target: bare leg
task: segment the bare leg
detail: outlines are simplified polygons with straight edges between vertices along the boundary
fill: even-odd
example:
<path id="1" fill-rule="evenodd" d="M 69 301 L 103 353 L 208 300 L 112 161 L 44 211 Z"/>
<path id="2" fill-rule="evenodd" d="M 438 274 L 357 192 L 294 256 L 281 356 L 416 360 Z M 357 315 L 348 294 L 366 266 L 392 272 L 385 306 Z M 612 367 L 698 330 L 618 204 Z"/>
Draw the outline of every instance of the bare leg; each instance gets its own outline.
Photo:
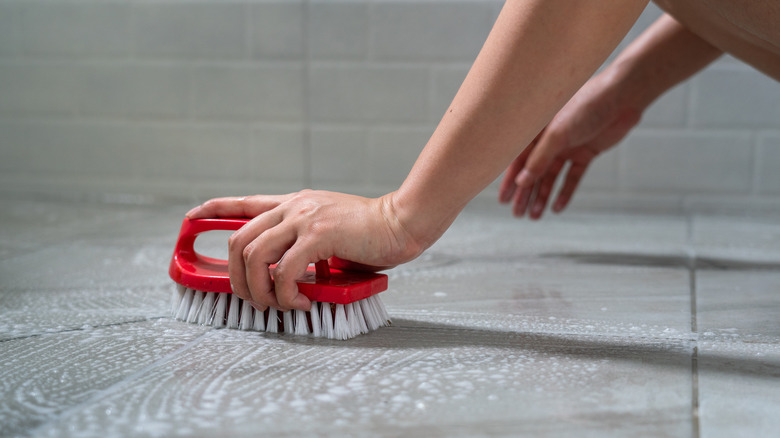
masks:
<path id="1" fill-rule="evenodd" d="M 780 81 L 780 17 L 780 3 L 768 0 L 654 0 L 656 4 L 693 32 L 716 47 L 742 60 L 775 79 Z"/>

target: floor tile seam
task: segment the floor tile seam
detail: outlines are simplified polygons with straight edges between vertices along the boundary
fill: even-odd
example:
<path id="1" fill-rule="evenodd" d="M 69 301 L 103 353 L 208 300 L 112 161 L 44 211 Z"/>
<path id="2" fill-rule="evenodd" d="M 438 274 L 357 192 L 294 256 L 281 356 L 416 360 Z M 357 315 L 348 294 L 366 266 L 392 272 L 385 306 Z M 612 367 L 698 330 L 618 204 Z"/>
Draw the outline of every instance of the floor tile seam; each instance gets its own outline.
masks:
<path id="1" fill-rule="evenodd" d="M 139 370 L 124 377 L 107 387 L 97 391 L 91 396 L 82 401 L 64 409 L 57 414 L 46 420 L 30 431 L 30 436 L 40 436 L 45 428 L 77 412 L 83 411 L 89 406 L 111 395 L 120 391 L 126 386 L 137 380 L 154 369 L 173 360 L 177 357 L 199 344 L 209 332 L 206 331 L 179 348 L 150 364 L 143 367 Z"/>
<path id="2" fill-rule="evenodd" d="M 699 373 L 698 361 L 699 339 L 697 315 L 697 291 L 696 276 L 698 256 L 696 249 L 696 245 L 694 227 L 694 218 L 693 214 L 687 214 L 685 219 L 686 229 L 686 247 L 688 259 L 689 290 L 690 302 L 689 306 L 690 312 L 690 329 L 694 339 L 691 355 L 691 402 L 692 434 L 693 438 L 699 438 L 701 435 Z"/>
<path id="3" fill-rule="evenodd" d="M 72 328 L 54 331 L 48 331 L 29 334 L 10 338 L 0 339 L 0 344 L 10 341 L 28 339 L 36 337 L 60 335 L 91 330 L 132 324 L 168 318 L 167 316 L 157 316 L 153 317 L 148 317 L 140 319 L 103 324 L 93 325 L 83 325 L 79 327 Z"/>

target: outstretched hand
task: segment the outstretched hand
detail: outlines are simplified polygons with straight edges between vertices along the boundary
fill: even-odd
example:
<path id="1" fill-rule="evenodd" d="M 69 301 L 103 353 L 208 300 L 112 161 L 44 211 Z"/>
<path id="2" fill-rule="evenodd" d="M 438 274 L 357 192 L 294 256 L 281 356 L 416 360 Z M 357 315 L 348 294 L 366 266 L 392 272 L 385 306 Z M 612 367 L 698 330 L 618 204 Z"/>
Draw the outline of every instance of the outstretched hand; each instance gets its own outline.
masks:
<path id="1" fill-rule="evenodd" d="M 607 74 L 600 74 L 584 85 L 558 113 L 547 126 L 521 154 L 507 168 L 499 189 L 499 202 L 512 204 L 513 215 L 520 217 L 527 212 L 532 219 L 539 219 L 546 207 L 556 180 L 567 162 L 569 166 L 552 208 L 555 213 L 559 212 L 567 206 L 592 160 L 617 143 L 639 122 L 641 110 L 621 103 L 621 99 Z"/>
<path id="2" fill-rule="evenodd" d="M 413 259 L 423 250 L 406 231 L 395 214 L 391 194 L 377 199 L 371 199 L 339 193 L 306 190 L 298 193 L 276 196 L 257 196 L 212 199 L 188 212 L 186 217 L 193 219 L 224 217 L 246 217 L 254 218 L 229 238 L 228 268 L 233 292 L 262 310 L 270 306 L 284 311 L 291 309 L 309 310 L 311 305 L 308 298 L 298 292 L 296 280 L 302 276 L 310 263 L 335 257 L 331 262 L 335 267 L 378 270 L 388 268 Z M 272 279 L 268 266 L 278 262 Z"/>

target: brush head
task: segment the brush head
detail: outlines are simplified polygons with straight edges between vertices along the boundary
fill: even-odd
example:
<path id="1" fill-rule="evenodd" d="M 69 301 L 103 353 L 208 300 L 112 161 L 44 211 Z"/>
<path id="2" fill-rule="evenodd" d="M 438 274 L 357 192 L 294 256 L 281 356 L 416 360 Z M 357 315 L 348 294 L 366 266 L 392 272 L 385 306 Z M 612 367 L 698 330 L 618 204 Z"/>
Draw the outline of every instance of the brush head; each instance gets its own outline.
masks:
<path id="1" fill-rule="evenodd" d="M 200 233 L 215 230 L 237 230 L 250 220 L 246 218 L 190 219 L 185 218 L 169 268 L 169 275 L 179 286 L 172 296 L 172 313 L 178 319 L 212 326 L 314 335 L 338 339 L 347 339 L 389 324 L 389 318 L 383 305 L 376 295 L 388 288 L 388 278 L 385 274 L 345 271 L 329 268 L 326 261 L 319 261 L 316 267 L 309 267 L 303 277 L 297 280 L 298 289 L 313 302 L 312 311 L 295 314 L 284 312 L 281 319 L 273 309 L 261 312 L 232 294 L 228 271 L 228 261 L 209 257 L 199 254 L 194 250 L 194 241 Z M 270 266 L 272 278 L 275 265 Z"/>

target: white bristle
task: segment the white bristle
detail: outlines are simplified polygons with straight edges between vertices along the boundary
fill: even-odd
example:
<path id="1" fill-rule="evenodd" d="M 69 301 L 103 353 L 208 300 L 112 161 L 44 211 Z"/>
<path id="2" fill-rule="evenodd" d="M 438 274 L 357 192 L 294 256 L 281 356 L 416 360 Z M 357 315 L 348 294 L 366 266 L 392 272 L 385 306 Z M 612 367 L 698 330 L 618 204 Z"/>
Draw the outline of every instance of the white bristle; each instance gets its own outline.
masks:
<path id="1" fill-rule="evenodd" d="M 197 322 L 202 325 L 211 325 L 213 319 L 213 315 L 214 307 L 216 300 L 216 293 L 212 292 L 207 292 L 204 297 L 200 312 L 199 313 Z"/>
<path id="2" fill-rule="evenodd" d="M 273 308 L 268 308 L 268 318 L 266 324 L 266 331 L 272 333 L 278 333 L 278 325 L 279 321 L 277 309 Z"/>
<path id="3" fill-rule="evenodd" d="M 265 317 L 264 312 L 260 311 L 261 310 L 254 309 L 254 318 L 253 329 L 257 331 L 264 331 L 266 330 L 265 321 Z"/>
<path id="4" fill-rule="evenodd" d="M 307 335 L 310 333 L 308 325 L 308 320 L 306 315 L 307 311 L 298 310 L 294 310 L 295 318 L 295 329 L 294 333 L 297 335 Z"/>
<path id="5" fill-rule="evenodd" d="M 349 327 L 346 314 L 345 306 L 341 304 L 337 304 L 335 313 L 334 322 L 334 339 L 345 340 L 350 337 Z"/>
<path id="6" fill-rule="evenodd" d="M 323 331 L 322 335 L 330 339 L 335 339 L 333 316 L 332 308 L 330 303 L 322 303 L 321 306 L 322 331 Z"/>
<path id="7" fill-rule="evenodd" d="M 202 305 L 204 293 L 200 291 L 195 291 L 192 303 L 186 321 L 189 323 L 194 323 L 197 321 L 197 317 Z"/>
<path id="8" fill-rule="evenodd" d="M 239 328 L 241 330 L 251 330 L 253 325 L 253 320 L 254 308 L 252 307 L 250 302 L 246 300 L 242 300 Z"/>
<path id="9" fill-rule="evenodd" d="M 179 320 L 185 321 L 188 315 L 189 311 L 192 301 L 194 293 L 193 289 L 187 289 L 181 301 L 176 313 L 175 318 Z"/>
<path id="10" fill-rule="evenodd" d="M 376 330 L 380 325 L 379 320 L 370 303 L 367 299 L 365 299 L 358 302 L 361 308 L 361 312 L 364 318 L 364 321 L 367 327 L 368 331 Z"/>
<path id="11" fill-rule="evenodd" d="M 284 333 L 285 333 L 294 334 L 293 315 L 292 311 L 284 311 L 286 312 L 282 312 L 283 318 Z"/>
<path id="12" fill-rule="evenodd" d="M 230 294 L 230 300 L 229 309 L 227 314 L 226 323 L 227 328 L 237 329 L 239 325 L 240 309 L 240 298 L 234 294 Z"/>
<path id="13" fill-rule="evenodd" d="M 214 315 L 211 326 L 218 328 L 221 328 L 225 326 L 225 319 L 228 303 L 228 293 L 218 293 L 214 310 Z"/>
<path id="14" fill-rule="evenodd" d="M 322 327 L 321 323 L 319 307 L 318 303 L 313 301 L 311 309 L 309 313 L 311 318 L 312 332 L 313 336 L 318 337 L 322 336 Z"/>
<path id="15" fill-rule="evenodd" d="M 310 312 L 294 310 L 281 313 L 273 308 L 268 308 L 268 317 L 262 312 L 254 308 L 249 301 L 242 300 L 233 294 L 197 291 L 177 284 L 171 295 L 171 311 L 174 318 L 191 323 L 210 325 L 217 328 L 225 327 L 243 330 L 266 331 L 272 333 L 282 332 L 299 335 L 311 334 L 316 337 L 344 340 L 375 330 L 380 327 L 390 325 L 390 318 L 384 305 L 377 295 L 345 305 L 312 301 Z"/>
<path id="16" fill-rule="evenodd" d="M 345 306 L 347 317 L 349 336 L 350 338 L 356 336 L 361 333 L 360 329 L 361 329 L 358 315 L 359 307 L 356 303 L 350 303 Z"/>
<path id="17" fill-rule="evenodd" d="M 354 310 L 355 315 L 357 320 L 356 323 L 359 333 L 364 334 L 368 334 L 369 330 L 367 326 L 364 314 L 360 302 L 352 303 Z"/>
<path id="18" fill-rule="evenodd" d="M 181 302 L 187 289 L 182 285 L 176 283 L 176 287 L 173 292 L 171 302 L 171 314 L 175 317 Z"/>
<path id="19" fill-rule="evenodd" d="M 388 326 L 390 323 L 390 317 L 383 303 L 380 298 L 376 295 L 372 296 L 367 298 L 367 299 L 374 310 L 379 316 L 381 326 Z"/>

